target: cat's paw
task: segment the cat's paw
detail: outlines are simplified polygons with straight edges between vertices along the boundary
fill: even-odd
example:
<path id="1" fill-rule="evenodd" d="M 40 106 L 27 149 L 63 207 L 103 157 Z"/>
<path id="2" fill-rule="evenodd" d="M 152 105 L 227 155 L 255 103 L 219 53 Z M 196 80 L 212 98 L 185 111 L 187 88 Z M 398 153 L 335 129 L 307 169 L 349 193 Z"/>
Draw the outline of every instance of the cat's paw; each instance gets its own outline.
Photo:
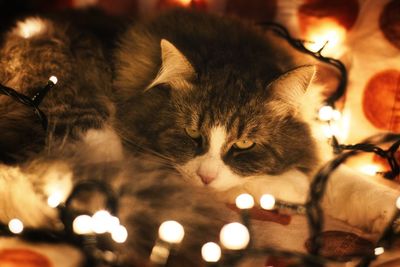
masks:
<path id="1" fill-rule="evenodd" d="M 293 170 L 287 172 L 280 175 L 274 176 L 265 175 L 250 179 L 248 182 L 243 185 L 244 190 L 249 193 L 253 195 L 256 200 L 259 200 L 263 194 L 269 194 L 273 195 L 277 199 L 283 201 L 295 203 L 305 203 L 308 193 L 309 188 L 309 184 L 308 177 L 304 174 L 300 172 Z"/>
<path id="2" fill-rule="evenodd" d="M 384 192 L 380 192 L 379 191 L 380 195 L 376 195 L 377 200 L 374 207 L 371 207 L 371 223 L 369 227 L 367 227 L 371 232 L 376 233 L 382 233 L 391 221 L 395 213 L 397 208 L 396 206 L 396 202 L 399 196 L 400 196 L 400 192 L 394 191 L 389 191 Z"/>
<path id="3" fill-rule="evenodd" d="M 379 187 L 376 190 L 368 192 L 359 191 L 355 192 L 341 203 L 337 203 L 336 207 L 331 207 L 328 211 L 331 215 L 346 222 L 351 225 L 370 233 L 382 233 L 388 225 L 393 217 L 396 210 L 396 201 L 399 195 L 396 191 L 388 189 L 384 190 Z"/>
<path id="4" fill-rule="evenodd" d="M 323 205 L 325 213 L 337 219 L 344 221 L 350 225 L 371 233 L 381 233 L 388 224 L 396 211 L 396 200 L 400 195 L 400 191 L 388 186 L 383 185 L 383 181 L 375 180 L 356 171 L 345 166 L 340 166 L 331 176 L 324 197 Z"/>

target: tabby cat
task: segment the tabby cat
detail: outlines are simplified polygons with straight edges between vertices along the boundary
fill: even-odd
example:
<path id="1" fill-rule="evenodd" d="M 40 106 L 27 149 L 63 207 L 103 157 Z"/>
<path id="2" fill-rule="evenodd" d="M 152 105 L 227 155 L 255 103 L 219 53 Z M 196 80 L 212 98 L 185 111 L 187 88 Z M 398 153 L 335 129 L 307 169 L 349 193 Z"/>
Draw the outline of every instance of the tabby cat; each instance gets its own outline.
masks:
<path id="1" fill-rule="evenodd" d="M 1 160 L 0 185 L 0 220 L 5 222 L 17 216 L 28 225 L 52 227 L 57 224 L 55 211 L 45 204 L 51 190 L 60 189 L 65 200 L 75 181 L 95 178 L 107 181 L 120 195 L 119 217 L 128 230 L 128 242 L 117 247 L 125 259 L 139 266 L 147 264 L 148 256 L 157 237 L 157 228 L 163 220 L 174 219 L 184 224 L 186 234 L 178 253 L 171 258 L 171 266 L 201 266 L 200 246 L 207 241 L 216 241 L 222 224 L 238 219 L 235 213 L 226 208 L 225 203 L 231 201 L 239 192 L 248 191 L 258 199 L 263 193 L 270 193 L 285 201 L 305 202 L 310 181 L 324 159 L 324 145 L 315 134 L 313 115 L 319 104 L 314 61 L 296 52 L 283 40 L 271 33 L 266 33 L 241 21 L 200 13 L 176 10 L 129 27 L 119 39 L 112 62 L 106 57 L 100 43 L 92 36 L 57 22 L 41 18 L 31 18 L 20 22 L 6 34 L 0 53 L 0 82 L 32 96 L 49 76 L 57 75 L 59 82 L 44 100 L 40 108 L 48 115 L 49 125 L 47 132 L 43 131 L 30 110 L 0 95 Z M 369 181 L 347 170 L 340 170 L 332 176 L 324 202 L 325 212 L 331 216 L 368 231 L 380 232 L 392 216 L 397 192 Z M 104 200 L 88 201 L 83 197 L 84 208 L 88 213 L 102 207 Z"/>

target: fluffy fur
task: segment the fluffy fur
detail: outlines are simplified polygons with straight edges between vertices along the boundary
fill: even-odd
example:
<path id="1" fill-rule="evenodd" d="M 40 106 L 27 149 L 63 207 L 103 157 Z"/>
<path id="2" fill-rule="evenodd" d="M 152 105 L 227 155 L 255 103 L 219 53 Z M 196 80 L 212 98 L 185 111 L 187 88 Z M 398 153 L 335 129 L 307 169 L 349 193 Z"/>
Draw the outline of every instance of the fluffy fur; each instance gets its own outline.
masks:
<path id="1" fill-rule="evenodd" d="M 297 54 L 282 40 L 272 34 L 265 35 L 257 29 L 238 21 L 204 14 L 175 11 L 149 21 L 131 26 L 121 38 L 115 53 L 115 76 L 113 82 L 110 67 L 98 42 L 93 38 L 72 29 L 44 19 L 35 19 L 41 26 L 40 30 L 21 33 L 22 22 L 8 33 L 0 52 L 0 82 L 31 96 L 51 75 L 56 75 L 60 82 L 45 99 L 41 107 L 49 118 L 49 131 L 44 133 L 29 110 L 5 97 L 0 97 L 0 129 L 7 129 L 0 139 L 1 161 L 5 163 L 18 163 L 17 168 L 1 164 L 0 181 L 0 194 L 2 206 L 0 220 L 6 222 L 16 215 L 31 225 L 51 227 L 55 219 L 54 212 L 44 203 L 54 186 L 60 185 L 64 200 L 75 181 L 94 178 L 108 181 L 120 195 L 120 220 L 128 229 L 128 243 L 117 248 L 126 260 L 141 266 L 145 265 L 156 238 L 157 228 L 162 221 L 174 218 L 185 226 L 186 235 L 180 250 L 171 260 L 179 262 L 179 266 L 201 266 L 200 247 L 204 242 L 216 240 L 221 225 L 236 219 L 237 215 L 225 208 L 225 201 L 231 201 L 238 192 L 248 191 L 257 197 L 264 193 L 271 193 L 283 200 L 303 203 L 307 195 L 310 179 L 322 160 L 321 144 L 314 132 L 314 123 L 311 116 L 315 111 L 315 70 L 310 59 Z M 370 182 L 347 170 L 339 170 L 331 179 L 324 202 L 325 210 L 329 215 L 366 230 L 376 232 L 381 231 L 393 213 L 397 192 Z M 91 212 L 101 207 L 101 200 L 91 203 L 83 196 L 80 207 Z M 237 148 L 239 140 L 255 143 L 245 149 Z M 34 216 L 28 210 L 37 211 Z M 23 203 L 24 210 L 17 206 Z"/>

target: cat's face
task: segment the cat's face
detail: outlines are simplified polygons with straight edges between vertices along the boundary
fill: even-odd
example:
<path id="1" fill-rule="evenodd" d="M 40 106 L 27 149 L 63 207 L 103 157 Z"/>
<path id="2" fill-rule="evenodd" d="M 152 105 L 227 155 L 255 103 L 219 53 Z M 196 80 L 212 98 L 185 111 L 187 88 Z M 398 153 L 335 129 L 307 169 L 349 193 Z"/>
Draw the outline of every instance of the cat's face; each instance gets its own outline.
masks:
<path id="1" fill-rule="evenodd" d="M 174 70 L 179 70 L 179 73 L 168 73 L 173 79 L 170 83 L 167 76 L 162 77 L 162 71 L 152 85 L 162 84 L 157 88 L 149 90 L 169 90 L 169 99 L 165 118 L 168 122 L 157 136 L 157 150 L 171 159 L 186 178 L 197 184 L 206 185 L 216 189 L 223 190 L 244 182 L 246 178 L 263 175 L 277 175 L 293 168 L 306 172 L 311 170 L 316 160 L 313 141 L 311 137 L 308 125 L 299 118 L 296 109 L 296 94 L 288 90 L 305 90 L 313 74 L 313 69 L 309 67 L 302 67 L 289 72 L 269 84 L 262 81 L 245 82 L 227 70 L 216 73 L 198 75 L 194 82 L 190 82 L 186 79 L 179 80 L 175 77 L 189 77 L 193 71 L 188 62 L 183 58 L 179 59 L 174 58 Z M 163 65 L 164 71 L 169 66 Z M 176 54 L 177 58 L 184 55 Z M 289 95 L 283 95 L 287 90 Z M 163 49 L 174 49 L 173 47 Z"/>

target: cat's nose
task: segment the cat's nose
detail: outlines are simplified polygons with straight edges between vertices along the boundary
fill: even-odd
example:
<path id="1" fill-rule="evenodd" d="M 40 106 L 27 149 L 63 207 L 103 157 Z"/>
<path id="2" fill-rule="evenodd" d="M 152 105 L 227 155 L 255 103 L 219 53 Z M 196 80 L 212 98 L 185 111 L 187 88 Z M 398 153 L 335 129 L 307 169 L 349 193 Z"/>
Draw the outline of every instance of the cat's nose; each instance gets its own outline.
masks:
<path id="1" fill-rule="evenodd" d="M 206 185 L 210 184 L 215 178 L 215 176 L 200 174 L 202 173 L 198 173 L 198 174 L 200 177 L 203 183 Z"/>

